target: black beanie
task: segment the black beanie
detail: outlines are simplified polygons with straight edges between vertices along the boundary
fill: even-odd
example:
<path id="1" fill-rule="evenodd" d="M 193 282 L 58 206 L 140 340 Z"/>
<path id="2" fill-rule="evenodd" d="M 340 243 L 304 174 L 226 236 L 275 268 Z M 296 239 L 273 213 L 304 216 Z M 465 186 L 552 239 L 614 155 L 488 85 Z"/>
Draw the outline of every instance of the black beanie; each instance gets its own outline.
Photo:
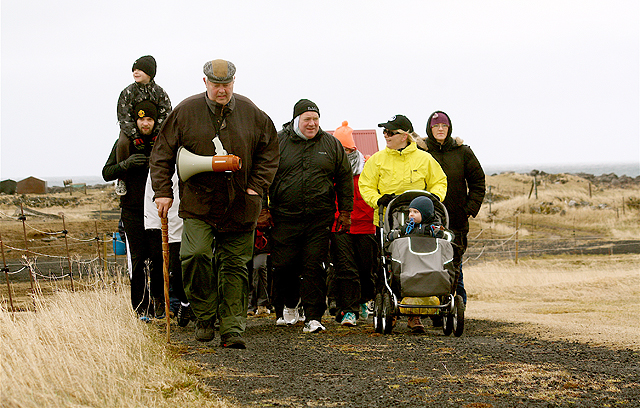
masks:
<path id="1" fill-rule="evenodd" d="M 133 114 L 136 120 L 140 118 L 146 117 L 150 117 L 156 121 L 158 116 L 157 108 L 155 104 L 148 100 L 144 100 L 136 105 L 134 109 Z"/>
<path id="2" fill-rule="evenodd" d="M 294 119 L 303 113 L 308 111 L 312 111 L 316 112 L 320 116 L 319 108 L 315 103 L 307 99 L 301 99 L 294 105 L 293 114 Z"/>
<path id="3" fill-rule="evenodd" d="M 147 55 L 140 58 L 133 63 L 132 71 L 138 69 L 146 73 L 153 80 L 156 74 L 157 65 L 153 56 Z"/>
<path id="4" fill-rule="evenodd" d="M 432 200 L 425 196 L 419 196 L 412 200 L 408 208 L 413 208 L 417 210 L 421 213 L 422 219 L 422 223 L 427 223 L 431 221 L 434 215 L 434 206 Z"/>

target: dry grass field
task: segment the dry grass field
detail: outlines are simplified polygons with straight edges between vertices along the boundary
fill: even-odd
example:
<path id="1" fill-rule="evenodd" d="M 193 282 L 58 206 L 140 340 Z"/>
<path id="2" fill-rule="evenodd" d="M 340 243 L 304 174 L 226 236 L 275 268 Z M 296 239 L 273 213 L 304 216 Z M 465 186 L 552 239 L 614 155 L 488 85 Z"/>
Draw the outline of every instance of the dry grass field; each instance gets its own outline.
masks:
<path id="1" fill-rule="evenodd" d="M 159 322 L 149 325 L 135 320 L 128 301 L 128 289 L 119 272 L 100 280 L 101 271 L 84 279 L 76 292 L 68 291 L 68 281 L 39 281 L 41 295 L 31 295 L 29 282 L 13 283 L 14 300 L 26 311 L 11 313 L 8 308 L 6 284 L 0 285 L 2 304 L 0 311 L 0 405 L 8 407 L 170 407 L 233 407 L 203 383 L 207 368 L 181 358 L 186 346 L 175 342 L 167 347 Z M 567 340 L 614 349 L 640 350 L 639 318 L 640 302 L 640 254 L 622 254 L 591 256 L 569 255 L 541 255 L 521 258 L 517 264 L 512 259 L 492 260 L 475 259 L 465 267 L 465 282 L 469 295 L 466 318 L 516 323 L 512 328 L 542 340 Z M 588 182 L 574 176 L 542 180 L 538 188 L 538 198 L 527 198 L 532 178 L 525 175 L 509 174 L 487 177 L 494 196 L 490 206 L 485 204 L 478 218 L 473 220 L 471 236 L 481 230 L 507 235 L 515 231 L 514 217 L 521 216 L 519 229 L 522 239 L 532 236 L 537 239 L 580 235 L 610 239 L 640 239 L 640 210 L 632 204 L 640 201 L 637 189 L 592 187 L 590 196 Z M 25 207 L 54 215 L 64 211 L 67 231 L 77 240 L 70 251 L 74 257 L 94 257 L 99 248 L 109 257 L 113 256 L 110 246 L 79 241 L 117 230 L 117 219 L 106 219 L 118 206 L 111 190 L 90 190 L 86 196 L 78 192 L 25 198 Z M 61 234 L 51 241 L 51 233 L 62 231 L 62 219 L 31 214 L 27 219 L 26 235 L 29 247 L 34 252 L 62 256 L 67 252 Z M 20 262 L 24 246 L 23 224 L 15 219 L 16 197 L 0 196 L 0 231 L 8 262 Z M 486 381 L 500 381 L 489 371 L 484 375 Z M 48 258 L 39 254 L 36 263 Z"/>
<path id="2" fill-rule="evenodd" d="M 120 283 L 107 288 L 78 292 L 58 291 L 50 297 L 35 296 L 36 312 L 9 313 L 5 308 L 0 313 L 0 348 L 2 356 L 0 364 L 0 406 L 9 407 L 57 408 L 62 407 L 223 407 L 229 406 L 201 385 L 194 375 L 200 368 L 177 358 L 178 348 L 168 347 L 157 331 L 136 319 L 128 301 L 127 285 Z"/>
<path id="3" fill-rule="evenodd" d="M 640 254 L 621 255 L 545 257 L 525 260 L 516 265 L 509 261 L 491 262 L 473 265 L 465 269 L 465 285 L 470 296 L 466 317 L 511 322 L 526 323 L 525 330 L 534 332 L 542 339 L 563 339 L 616 348 L 628 348 L 640 350 L 640 266 Z"/>

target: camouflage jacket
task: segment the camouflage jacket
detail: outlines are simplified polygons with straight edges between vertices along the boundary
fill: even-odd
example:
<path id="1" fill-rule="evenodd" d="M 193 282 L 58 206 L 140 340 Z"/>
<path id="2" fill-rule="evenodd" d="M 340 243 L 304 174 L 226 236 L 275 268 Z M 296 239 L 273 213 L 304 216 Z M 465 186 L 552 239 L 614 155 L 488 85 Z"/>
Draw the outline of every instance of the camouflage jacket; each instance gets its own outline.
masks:
<path id="1" fill-rule="evenodd" d="M 156 136 L 162 124 L 172 109 L 170 99 L 164 90 L 152 80 L 147 84 L 139 84 L 134 82 L 123 90 L 120 94 L 117 106 L 117 116 L 121 131 L 131 140 L 135 139 L 137 134 L 136 119 L 133 115 L 133 108 L 139 103 L 145 100 L 149 100 L 157 105 L 158 115 L 152 136 Z"/>

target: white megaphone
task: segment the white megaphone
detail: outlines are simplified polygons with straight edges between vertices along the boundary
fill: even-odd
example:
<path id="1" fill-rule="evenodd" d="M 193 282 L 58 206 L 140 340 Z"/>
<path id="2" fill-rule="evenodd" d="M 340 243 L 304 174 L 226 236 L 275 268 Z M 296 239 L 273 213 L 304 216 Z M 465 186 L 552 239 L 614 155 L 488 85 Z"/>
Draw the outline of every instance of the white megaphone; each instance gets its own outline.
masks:
<path id="1" fill-rule="evenodd" d="M 178 174 L 181 181 L 185 182 L 192 176 L 199 173 L 211 171 L 216 172 L 231 172 L 239 170 L 242 166 L 240 157 L 234 155 L 212 156 L 201 156 L 193 153 L 181 146 L 178 151 L 176 162 Z"/>

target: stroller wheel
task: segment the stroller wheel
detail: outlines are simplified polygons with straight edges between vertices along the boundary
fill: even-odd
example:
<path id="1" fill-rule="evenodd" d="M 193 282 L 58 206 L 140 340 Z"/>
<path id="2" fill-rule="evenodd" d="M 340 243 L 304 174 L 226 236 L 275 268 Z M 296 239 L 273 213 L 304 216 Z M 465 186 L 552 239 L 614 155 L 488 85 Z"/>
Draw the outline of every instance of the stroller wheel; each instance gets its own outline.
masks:
<path id="1" fill-rule="evenodd" d="M 463 299 L 459 294 L 455 298 L 455 313 L 453 325 L 453 330 L 454 336 L 459 337 L 462 335 L 464 328 L 464 315 L 465 307 Z"/>
<path id="2" fill-rule="evenodd" d="M 375 297 L 374 306 L 374 310 L 373 319 L 374 329 L 376 333 L 383 333 L 383 325 L 384 325 L 382 317 L 382 293 L 377 293 Z"/>
<path id="3" fill-rule="evenodd" d="M 443 331 L 445 335 L 450 335 L 452 332 L 456 337 L 460 337 L 462 335 L 464 328 L 464 309 L 465 309 L 463 300 L 461 296 L 457 295 L 454 299 L 454 307 L 452 312 L 448 313 L 444 316 L 444 320 Z"/>
<path id="4" fill-rule="evenodd" d="M 381 317 L 383 321 L 383 334 L 390 334 L 393 328 L 393 324 L 394 312 L 392 307 L 390 294 L 386 291 L 382 296 L 382 310 Z"/>
<path id="5" fill-rule="evenodd" d="M 449 336 L 453 331 L 454 321 L 454 313 L 449 313 L 445 314 L 443 318 L 443 332 L 445 336 Z"/>

